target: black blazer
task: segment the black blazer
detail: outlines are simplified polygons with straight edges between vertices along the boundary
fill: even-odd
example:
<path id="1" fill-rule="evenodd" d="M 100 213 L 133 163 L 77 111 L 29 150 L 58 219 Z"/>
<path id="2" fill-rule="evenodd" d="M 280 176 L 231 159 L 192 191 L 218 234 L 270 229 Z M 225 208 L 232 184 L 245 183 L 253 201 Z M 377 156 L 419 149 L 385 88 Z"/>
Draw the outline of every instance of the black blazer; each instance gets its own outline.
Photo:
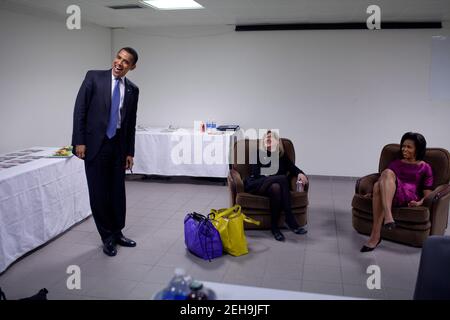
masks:
<path id="1" fill-rule="evenodd" d="M 261 175 L 261 168 L 268 167 L 270 166 L 270 162 L 266 164 L 262 164 L 258 156 L 257 164 L 250 164 L 250 176 L 244 179 L 244 188 L 246 192 L 252 192 L 258 190 L 265 180 L 266 176 Z M 296 176 L 300 173 L 304 174 L 304 172 L 297 167 L 285 154 L 279 158 L 279 165 L 278 170 L 275 175 L 288 175 L 289 177 Z M 270 156 L 270 151 L 267 155 Z"/>
<path id="2" fill-rule="evenodd" d="M 75 104 L 73 122 L 72 144 L 75 149 L 75 145 L 86 145 L 86 151 L 85 160 L 92 160 L 97 154 L 105 137 L 110 114 L 111 102 L 111 95 L 112 69 L 107 70 L 94 70 L 88 71 L 78 93 Z M 125 77 L 125 94 L 121 111 L 121 119 L 120 142 L 124 163 L 127 156 L 134 156 L 135 133 L 139 88 Z"/>

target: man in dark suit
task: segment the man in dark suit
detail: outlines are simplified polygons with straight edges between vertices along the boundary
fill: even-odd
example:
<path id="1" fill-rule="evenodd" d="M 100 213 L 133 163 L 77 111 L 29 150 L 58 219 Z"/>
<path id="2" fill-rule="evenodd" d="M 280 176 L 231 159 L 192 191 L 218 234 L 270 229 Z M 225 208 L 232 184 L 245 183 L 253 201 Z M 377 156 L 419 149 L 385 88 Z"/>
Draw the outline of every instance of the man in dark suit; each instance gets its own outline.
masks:
<path id="1" fill-rule="evenodd" d="M 136 246 L 136 242 L 125 237 L 121 231 L 125 225 L 126 202 L 125 193 L 125 169 L 131 170 L 133 164 L 136 120 L 139 91 L 138 87 L 125 77 L 128 71 L 135 69 L 138 56 L 134 49 L 128 47 L 120 49 L 112 63 L 112 69 L 99 71 L 88 71 L 79 91 L 75 102 L 72 143 L 77 157 L 84 159 L 90 199 L 90 205 L 97 228 L 103 242 L 103 252 L 111 257 L 117 254 L 116 245 L 131 247 Z"/>

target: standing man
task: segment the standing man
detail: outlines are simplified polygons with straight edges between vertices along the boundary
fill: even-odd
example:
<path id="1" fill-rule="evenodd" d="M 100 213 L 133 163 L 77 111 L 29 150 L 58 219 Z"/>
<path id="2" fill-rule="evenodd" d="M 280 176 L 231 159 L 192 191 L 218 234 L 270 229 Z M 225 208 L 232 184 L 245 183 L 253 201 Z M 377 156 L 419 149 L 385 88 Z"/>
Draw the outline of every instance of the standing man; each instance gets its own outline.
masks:
<path id="1" fill-rule="evenodd" d="M 99 233 L 103 242 L 103 252 L 109 256 L 115 256 L 117 252 L 116 245 L 135 247 L 137 242 L 125 237 L 121 231 L 125 225 L 126 202 L 125 187 L 125 169 L 131 170 L 133 163 L 135 139 L 135 129 L 139 91 L 138 87 L 125 77 L 128 71 L 135 69 L 138 58 L 137 52 L 133 48 L 126 47 L 119 50 L 112 64 L 112 69 L 101 71 L 94 70 L 88 71 L 78 93 L 75 103 L 72 142 L 76 156 L 84 160 L 89 192 L 91 209 Z"/>

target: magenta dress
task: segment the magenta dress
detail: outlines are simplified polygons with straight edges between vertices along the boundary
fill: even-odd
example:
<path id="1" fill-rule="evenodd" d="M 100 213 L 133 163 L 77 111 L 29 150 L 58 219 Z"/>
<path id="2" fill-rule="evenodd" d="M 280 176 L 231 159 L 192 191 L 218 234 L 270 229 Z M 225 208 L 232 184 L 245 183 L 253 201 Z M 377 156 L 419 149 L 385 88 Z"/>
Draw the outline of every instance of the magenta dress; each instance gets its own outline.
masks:
<path id="1" fill-rule="evenodd" d="M 423 190 L 429 189 L 432 190 L 433 182 L 433 178 L 431 166 L 425 162 L 417 164 L 406 163 L 398 159 L 391 162 L 387 168 L 390 169 L 396 174 L 397 180 L 396 186 L 397 186 L 393 201 L 393 206 L 398 207 L 407 206 L 410 201 L 419 201 L 423 196 Z"/>

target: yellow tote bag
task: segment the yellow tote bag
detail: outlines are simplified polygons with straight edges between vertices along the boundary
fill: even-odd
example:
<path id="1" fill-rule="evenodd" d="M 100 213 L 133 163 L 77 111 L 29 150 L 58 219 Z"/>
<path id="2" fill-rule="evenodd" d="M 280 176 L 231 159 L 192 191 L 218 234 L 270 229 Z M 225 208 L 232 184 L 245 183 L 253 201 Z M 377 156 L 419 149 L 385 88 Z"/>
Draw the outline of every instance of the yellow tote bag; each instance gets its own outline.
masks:
<path id="1" fill-rule="evenodd" d="M 244 229 L 244 221 L 258 225 L 261 223 L 246 216 L 241 212 L 241 205 L 236 205 L 230 208 L 216 210 L 212 208 L 209 218 L 220 234 L 224 251 L 234 256 L 240 256 L 248 253 L 248 249 Z"/>

